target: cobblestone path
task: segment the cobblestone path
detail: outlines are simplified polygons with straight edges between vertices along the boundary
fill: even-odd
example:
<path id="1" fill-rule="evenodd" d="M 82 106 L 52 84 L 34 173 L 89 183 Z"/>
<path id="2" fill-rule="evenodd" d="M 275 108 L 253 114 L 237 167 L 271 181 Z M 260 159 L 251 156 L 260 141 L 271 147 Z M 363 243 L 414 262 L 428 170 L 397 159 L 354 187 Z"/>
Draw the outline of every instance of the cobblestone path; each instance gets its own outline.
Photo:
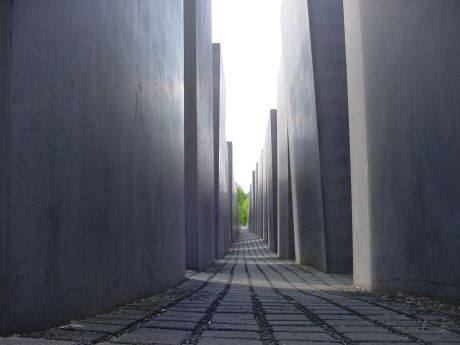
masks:
<path id="1" fill-rule="evenodd" d="M 460 344 L 459 308 L 424 299 L 419 299 L 401 295 L 389 296 L 361 292 L 351 286 L 351 277 L 321 273 L 308 267 L 277 259 L 257 237 L 242 229 L 228 256 L 208 268 L 205 272 L 188 274 L 188 279 L 173 289 L 104 314 L 56 328 L 24 336 L 1 339 L 0 344 L 54 344 L 188 344 L 211 345 L 248 345 L 275 344 L 284 345 L 317 344 Z"/>

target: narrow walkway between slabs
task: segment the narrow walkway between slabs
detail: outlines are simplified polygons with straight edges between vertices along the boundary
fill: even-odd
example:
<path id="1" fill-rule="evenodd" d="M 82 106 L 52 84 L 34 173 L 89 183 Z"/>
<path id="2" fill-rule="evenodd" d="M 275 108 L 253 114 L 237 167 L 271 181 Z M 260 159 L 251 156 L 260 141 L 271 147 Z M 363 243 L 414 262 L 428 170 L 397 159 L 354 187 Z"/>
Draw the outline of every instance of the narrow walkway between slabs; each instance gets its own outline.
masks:
<path id="1" fill-rule="evenodd" d="M 25 336 L 34 344 L 66 345 L 71 344 L 150 344 L 248 345 L 274 344 L 283 345 L 320 344 L 460 344 L 458 316 L 432 308 L 430 304 L 410 303 L 403 299 L 363 292 L 353 288 L 350 276 L 326 274 L 308 267 L 281 260 L 268 250 L 261 239 L 244 229 L 239 232 L 238 237 L 228 255 L 203 272 L 190 273 L 185 281 L 176 287 L 154 296 L 125 306 L 110 312 L 67 325 Z M 26 344 L 26 339 L 18 337 L 0 340 L 0 344 Z"/>

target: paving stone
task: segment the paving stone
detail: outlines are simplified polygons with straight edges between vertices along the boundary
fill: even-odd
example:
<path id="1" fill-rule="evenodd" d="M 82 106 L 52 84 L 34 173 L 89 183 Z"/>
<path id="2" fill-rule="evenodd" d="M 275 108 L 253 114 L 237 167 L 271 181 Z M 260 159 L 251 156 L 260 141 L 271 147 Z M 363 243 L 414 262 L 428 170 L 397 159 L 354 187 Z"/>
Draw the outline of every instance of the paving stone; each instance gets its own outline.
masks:
<path id="1" fill-rule="evenodd" d="M 153 320 L 147 322 L 142 325 L 142 327 L 149 328 L 173 329 L 182 330 L 192 330 L 196 327 L 197 323 L 196 322 L 180 321 L 167 321 Z"/>
<path id="2" fill-rule="evenodd" d="M 274 334 L 277 339 L 282 340 L 291 340 L 312 341 L 333 341 L 334 339 L 329 334 L 325 333 L 303 333 L 281 332 L 275 332 Z"/>
<path id="3" fill-rule="evenodd" d="M 214 330 L 225 330 L 246 331 L 259 331 L 259 327 L 256 323 L 250 324 L 230 323 L 217 323 L 213 322 L 209 325 L 209 329 Z"/>
<path id="4" fill-rule="evenodd" d="M 401 336 L 389 332 L 369 333 L 360 332 L 358 333 L 350 333 L 346 332 L 342 334 L 352 340 L 360 342 L 367 341 L 386 341 L 390 342 L 400 341 L 404 342 L 409 340 L 409 338 Z"/>
<path id="5" fill-rule="evenodd" d="M 332 345 L 341 344 L 338 342 L 328 341 L 322 342 L 310 341 L 309 340 L 307 344 L 305 341 L 286 340 L 285 340 L 282 340 L 277 343 L 280 345 L 307 345 L 305 344 L 312 345 Z"/>
<path id="6" fill-rule="evenodd" d="M 145 328 L 141 328 L 129 333 L 125 334 L 110 341 L 115 342 L 131 344 L 155 344 L 180 345 L 186 338 L 191 333 L 187 331 L 177 330 L 157 329 Z"/>
<path id="7" fill-rule="evenodd" d="M 61 341 L 53 340 L 42 339 L 30 338 L 14 337 L 10 337 L 8 338 L 0 338 L 0 345 L 75 345 L 78 343 L 74 342 Z"/>
<path id="8" fill-rule="evenodd" d="M 259 339 L 259 335 L 257 332 L 247 331 L 221 331 L 207 330 L 205 331 L 204 331 L 202 336 L 206 338 L 206 337 L 211 338 L 228 338 L 233 339 L 231 338 L 238 339 Z"/>
<path id="9" fill-rule="evenodd" d="M 445 315 L 422 304 L 415 306 L 409 305 L 373 294 L 352 293 L 353 289 L 341 290 L 344 285 L 351 284 L 350 278 L 342 275 L 329 275 L 310 268 L 279 260 L 267 251 L 262 242 L 243 230 L 240 238 L 227 258 L 210 267 L 203 273 L 190 273 L 189 278 L 177 287 L 138 302 L 64 326 L 32 334 L 30 339 L 13 337 L 0 339 L 0 345 L 68 345 L 96 343 L 103 345 L 129 344 L 144 345 L 182 345 L 189 341 L 203 345 L 262 345 L 261 334 L 266 344 L 293 345 L 320 345 L 345 343 L 344 339 L 338 340 L 329 334 L 335 331 L 359 345 L 414 344 L 414 338 L 422 342 L 439 345 L 460 344 L 460 335 L 445 329 L 446 325 L 453 330 L 460 328 L 455 321 L 455 315 Z M 236 263 L 233 269 L 233 282 L 218 306 L 212 304 L 226 286 L 232 267 Z M 206 286 L 202 285 L 218 267 L 223 267 Z M 115 337 L 119 331 L 135 324 L 127 333 Z M 403 336 L 390 332 L 391 328 L 408 336 Z M 250 287 L 246 268 L 251 275 L 252 287 Z M 272 289 L 267 277 L 277 290 Z M 202 288 L 190 296 L 197 287 Z M 199 324 L 203 320 L 209 324 Z M 252 258 L 258 263 L 253 265 Z M 186 300 L 177 300 L 186 296 Z M 386 327 L 378 327 L 380 323 Z M 241 257 L 236 261 L 236 255 Z"/>
<path id="10" fill-rule="evenodd" d="M 294 326 L 290 325 L 273 325 L 272 327 L 274 331 L 279 332 L 308 332 L 306 333 L 315 332 L 324 332 L 323 328 L 317 326 L 301 325 Z"/>
<path id="11" fill-rule="evenodd" d="M 77 322 L 67 325 L 60 327 L 61 330 L 70 330 L 87 331 L 91 331 L 105 333 L 116 333 L 126 328 L 126 325 L 113 324 L 101 323 L 97 323 L 91 322 L 83 321 L 81 322 Z"/>
<path id="12" fill-rule="evenodd" d="M 212 338 L 203 338 L 199 341 L 198 345 L 263 345 L 262 341 L 258 340 L 250 339 L 252 340 L 244 339 L 232 339 Z"/>

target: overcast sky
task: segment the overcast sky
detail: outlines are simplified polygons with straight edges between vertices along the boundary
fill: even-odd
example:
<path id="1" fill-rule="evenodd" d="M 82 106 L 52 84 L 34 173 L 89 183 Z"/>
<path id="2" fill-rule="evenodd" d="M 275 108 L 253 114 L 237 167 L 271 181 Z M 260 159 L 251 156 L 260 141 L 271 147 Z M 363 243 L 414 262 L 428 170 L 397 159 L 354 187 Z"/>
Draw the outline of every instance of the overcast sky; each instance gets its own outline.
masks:
<path id="1" fill-rule="evenodd" d="M 212 0 L 213 12 L 213 42 L 221 42 L 226 89 L 226 116 L 227 140 L 232 141 L 234 148 L 234 163 L 235 179 L 247 192 L 251 181 L 251 172 L 255 166 L 265 139 L 269 110 L 277 107 L 277 81 L 281 50 L 280 18 L 281 0 Z"/>

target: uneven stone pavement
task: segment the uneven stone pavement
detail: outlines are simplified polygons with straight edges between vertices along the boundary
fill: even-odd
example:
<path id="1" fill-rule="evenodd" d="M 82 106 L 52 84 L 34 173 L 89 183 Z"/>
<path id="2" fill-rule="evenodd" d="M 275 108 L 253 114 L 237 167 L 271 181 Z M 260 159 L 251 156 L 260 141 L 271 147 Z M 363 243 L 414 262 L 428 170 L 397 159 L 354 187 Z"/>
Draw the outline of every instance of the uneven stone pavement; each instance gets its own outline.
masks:
<path id="1" fill-rule="evenodd" d="M 358 344 L 460 344 L 459 309 L 454 306 L 439 304 L 427 299 L 419 299 L 401 295 L 389 296 L 361 292 L 351 286 L 351 277 L 342 275 L 332 275 L 276 258 L 259 239 L 246 230 L 242 230 L 228 255 L 201 273 L 191 272 L 183 283 L 162 293 L 119 308 L 111 312 L 48 330 L 18 337 L 0 339 L 0 345 L 34 344 L 41 345 L 96 344 L 162 344 L 243 345 Z"/>

